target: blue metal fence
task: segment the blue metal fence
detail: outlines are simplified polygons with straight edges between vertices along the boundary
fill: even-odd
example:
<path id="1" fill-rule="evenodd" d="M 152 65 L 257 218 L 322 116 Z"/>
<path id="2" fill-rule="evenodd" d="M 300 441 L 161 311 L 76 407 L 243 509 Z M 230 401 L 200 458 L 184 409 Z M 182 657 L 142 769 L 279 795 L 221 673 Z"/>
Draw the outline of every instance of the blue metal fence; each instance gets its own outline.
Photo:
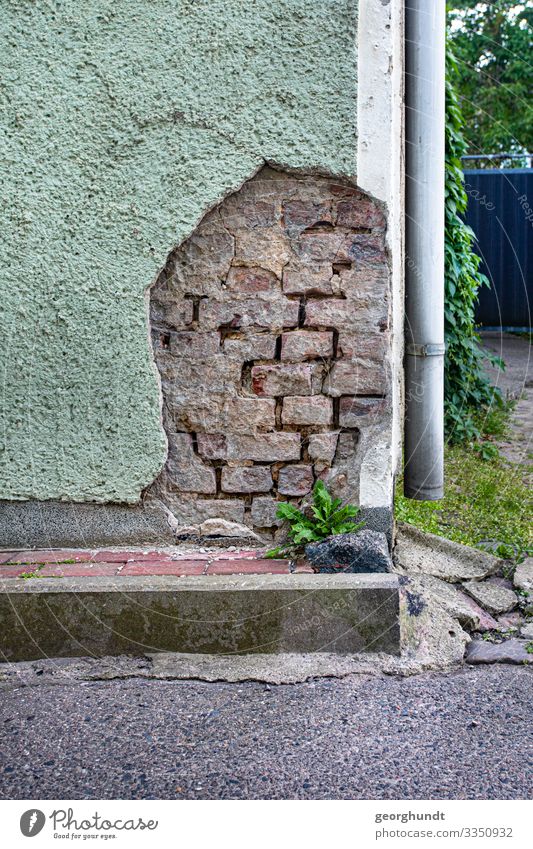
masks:
<path id="1" fill-rule="evenodd" d="M 482 258 L 480 269 L 490 280 L 490 288 L 482 287 L 476 313 L 476 319 L 483 327 L 525 329 L 531 328 L 531 315 L 533 308 L 533 169 L 485 169 L 481 170 L 465 170 L 465 185 L 468 196 L 467 222 L 476 233 L 476 250 Z"/>

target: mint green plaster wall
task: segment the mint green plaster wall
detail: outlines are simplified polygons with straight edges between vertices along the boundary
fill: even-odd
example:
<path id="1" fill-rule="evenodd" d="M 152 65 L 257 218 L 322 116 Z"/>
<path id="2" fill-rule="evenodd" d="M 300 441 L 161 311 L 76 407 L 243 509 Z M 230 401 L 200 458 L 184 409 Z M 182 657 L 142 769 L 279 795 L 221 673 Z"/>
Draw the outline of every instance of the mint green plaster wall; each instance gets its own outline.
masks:
<path id="1" fill-rule="evenodd" d="M 185 238 L 210 206 L 253 174 L 265 159 L 292 166 L 355 174 L 356 70 L 356 0 L 76 0 L 1 0 L 0 96 L 2 101 L 0 265 L 3 361 L 1 365 L 0 498 L 134 501 L 159 472 L 167 446 L 160 423 L 158 386 L 148 341 L 145 293 L 172 247 Z"/>

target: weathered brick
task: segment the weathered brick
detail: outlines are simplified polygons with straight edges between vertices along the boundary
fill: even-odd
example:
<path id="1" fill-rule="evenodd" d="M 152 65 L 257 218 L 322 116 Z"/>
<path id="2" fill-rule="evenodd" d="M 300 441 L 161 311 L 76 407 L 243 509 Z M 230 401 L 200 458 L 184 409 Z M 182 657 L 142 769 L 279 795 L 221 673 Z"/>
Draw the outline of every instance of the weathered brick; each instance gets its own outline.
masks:
<path id="1" fill-rule="evenodd" d="M 262 327 L 266 329 L 271 329 L 296 326 L 298 322 L 299 303 L 280 296 L 274 300 L 268 301 L 246 298 L 239 299 L 236 297 L 230 301 L 218 301 L 210 299 L 200 301 L 199 319 L 200 325 L 204 331 L 217 329 L 222 326 L 230 328 Z"/>
<path id="2" fill-rule="evenodd" d="M 313 327 L 321 327 L 352 328 L 355 322 L 355 312 L 353 304 L 348 299 L 343 299 L 329 298 L 331 299 L 309 301 L 306 305 L 305 310 L 305 325 Z"/>
<path id="3" fill-rule="evenodd" d="M 353 459 L 357 451 L 358 438 L 357 434 L 348 432 L 340 432 L 338 440 L 335 458 L 336 462 L 349 461 Z"/>
<path id="4" fill-rule="evenodd" d="M 247 192 L 242 195 L 237 193 L 228 197 L 221 206 L 220 213 L 226 227 L 231 233 L 248 228 L 254 229 L 274 226 L 281 216 L 280 202 L 268 201 L 259 198 L 256 193 Z"/>
<path id="5" fill-rule="evenodd" d="M 336 397 L 343 395 L 370 394 L 384 394 L 386 390 L 386 374 L 384 364 L 370 361 L 348 361 L 342 360 L 335 363 L 324 384 L 324 393 Z"/>
<path id="6" fill-rule="evenodd" d="M 348 239 L 348 235 L 345 231 L 339 230 L 333 230 L 324 232 L 311 230 L 302 232 L 298 240 L 295 244 L 296 254 L 302 259 L 312 263 L 323 262 L 333 263 L 342 261 L 351 258 L 346 255 L 347 250 L 346 245 Z"/>
<path id="7" fill-rule="evenodd" d="M 207 360 L 220 353 L 220 336 L 218 332 L 204 333 L 193 331 L 175 332 L 170 334 L 170 351 L 173 356 L 181 357 L 187 359 L 192 359 L 196 361 Z"/>
<path id="8" fill-rule="evenodd" d="M 260 528 L 264 528 L 281 525 L 282 521 L 277 518 L 276 514 L 279 504 L 273 497 L 257 497 L 252 500 L 251 516 L 254 526 Z"/>
<path id="9" fill-rule="evenodd" d="M 280 281 L 273 272 L 261 268 L 233 267 L 229 271 L 225 283 L 228 290 L 252 295 L 260 293 L 270 292 L 275 292 L 280 290 Z"/>
<path id="10" fill-rule="evenodd" d="M 275 430 L 275 400 L 270 398 L 259 399 L 253 398 L 234 398 L 219 396 L 208 396 L 205 392 L 195 396 L 184 396 L 173 400 L 172 406 L 169 412 L 176 427 L 198 432 L 229 432 L 253 435 L 259 430 Z"/>
<path id="11" fill-rule="evenodd" d="M 307 258 L 312 262 L 327 261 L 332 263 L 351 262 L 356 261 L 359 265 L 370 264 L 385 264 L 386 258 L 384 240 L 382 234 L 347 233 L 341 230 L 323 231 L 303 231 L 298 241 L 297 253 L 300 258 Z"/>
<path id="12" fill-rule="evenodd" d="M 317 201 L 295 199 L 283 202 L 283 222 L 286 230 L 290 236 L 296 235 L 304 229 L 318 224 L 322 222 L 332 223 L 333 219 L 332 214 L 332 205 L 331 200 Z"/>
<path id="13" fill-rule="evenodd" d="M 310 435 L 308 439 L 308 452 L 311 459 L 315 461 L 322 461 L 328 464 L 332 463 L 334 458 L 338 440 L 339 432 L 335 431 L 333 432 L 320 433 Z"/>
<path id="14" fill-rule="evenodd" d="M 337 215 L 336 224 L 341 227 L 360 228 L 383 228 L 385 225 L 385 218 L 383 213 L 376 203 L 362 195 L 352 199 L 339 201 L 337 204 Z"/>
<path id="15" fill-rule="evenodd" d="M 209 215 L 199 226 L 197 230 L 183 244 L 175 256 L 171 284 L 180 292 L 186 279 L 186 291 L 194 295 L 210 295 L 219 288 L 218 281 L 225 278 L 233 257 L 234 249 L 234 240 L 221 223 Z"/>
<path id="16" fill-rule="evenodd" d="M 154 325 L 164 325 L 179 330 L 187 328 L 193 322 L 193 301 L 189 299 L 185 299 L 177 298 L 175 293 L 171 294 L 164 288 L 160 288 L 152 295 L 151 302 L 151 320 Z"/>
<path id="17" fill-rule="evenodd" d="M 345 299 L 335 298 L 308 301 L 305 308 L 305 326 L 310 327 L 325 328 L 334 327 L 340 332 L 354 332 L 367 335 L 379 332 L 387 327 L 388 321 L 386 299 L 377 293 L 371 300 L 359 300 L 354 297 Z"/>
<path id="18" fill-rule="evenodd" d="M 201 455 L 210 459 L 249 460 L 260 462 L 270 462 L 296 460 L 300 459 L 301 443 L 300 433 L 281 433 L 277 432 L 250 436 L 239 434 L 198 434 L 198 450 Z"/>
<path id="19" fill-rule="evenodd" d="M 314 480 L 312 466 L 294 465 L 290 465 L 282 468 L 279 473 L 278 482 L 278 492 L 283 495 L 296 496 L 303 496 L 309 493 L 313 486 Z"/>
<path id="20" fill-rule="evenodd" d="M 168 507 L 181 525 L 195 525 L 212 518 L 220 518 L 241 523 L 244 521 L 245 501 L 234 498 L 230 499 L 224 498 L 203 499 L 170 492 L 165 492 L 164 500 Z"/>
<path id="21" fill-rule="evenodd" d="M 340 399 L 339 408 L 339 422 L 341 427 L 356 428 L 367 426 L 375 422 L 383 417 L 387 410 L 388 404 L 387 400 L 383 398 L 361 397 L 355 397 L 345 396 Z"/>
<path id="22" fill-rule="evenodd" d="M 223 492 L 234 493 L 268 492 L 272 486 L 272 476 L 269 468 L 261 466 L 252 466 L 248 467 L 223 467 L 222 472 L 221 487 Z"/>
<path id="23" fill-rule="evenodd" d="M 227 455 L 227 437 L 222 434 L 212 434 L 198 433 L 197 437 L 198 453 L 203 457 L 210 460 L 226 459 Z"/>
<path id="24" fill-rule="evenodd" d="M 283 271 L 283 291 L 287 294 L 317 294 L 330 295 L 333 293 L 332 282 L 332 270 L 331 263 L 316 264 L 302 263 L 295 263 L 291 262 Z"/>
<path id="25" fill-rule="evenodd" d="M 252 377 L 252 387 L 255 394 L 261 396 L 308 395 L 320 390 L 320 374 L 315 367 L 309 364 L 276 364 L 274 365 L 261 365 L 253 366 L 251 371 Z"/>
<path id="26" fill-rule="evenodd" d="M 372 327 L 363 327 L 354 331 L 339 331 L 337 354 L 338 358 L 353 359 L 357 358 L 383 361 L 387 353 L 390 342 L 388 334 L 380 330 L 378 326 Z"/>
<path id="27" fill-rule="evenodd" d="M 207 467 L 193 451 L 192 438 L 189 434 L 181 433 L 175 433 L 170 443 L 166 468 L 176 490 L 182 492 L 194 492 L 207 494 L 216 493 L 216 479 L 214 469 Z"/>
<path id="28" fill-rule="evenodd" d="M 324 332 L 316 331 L 316 332 L 301 330 L 282 334 L 281 359 L 296 362 L 308 359 L 321 358 L 330 358 L 333 354 L 333 333 L 328 331 Z"/>
<path id="29" fill-rule="evenodd" d="M 265 359 L 271 359 L 275 358 L 277 335 L 266 332 L 260 333 L 236 331 L 225 338 L 223 342 L 223 348 L 224 352 L 227 356 L 245 361 Z"/>
<path id="30" fill-rule="evenodd" d="M 272 271 L 281 279 L 283 268 L 290 259 L 291 251 L 287 236 L 277 227 L 258 229 L 243 229 L 235 232 L 235 254 L 232 265 L 241 265 L 250 267 L 257 266 Z"/>
<path id="31" fill-rule="evenodd" d="M 283 399 L 282 418 L 283 425 L 330 425 L 333 421 L 333 403 L 331 398 L 327 398 L 322 395 L 315 395 L 313 396 L 288 396 Z"/>

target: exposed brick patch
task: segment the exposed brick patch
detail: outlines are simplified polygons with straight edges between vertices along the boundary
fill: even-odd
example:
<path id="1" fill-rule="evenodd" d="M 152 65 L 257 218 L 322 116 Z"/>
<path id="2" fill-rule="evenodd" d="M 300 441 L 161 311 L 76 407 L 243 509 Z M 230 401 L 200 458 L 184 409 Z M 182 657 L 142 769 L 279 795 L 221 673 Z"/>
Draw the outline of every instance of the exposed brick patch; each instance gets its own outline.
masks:
<path id="1" fill-rule="evenodd" d="M 316 176 L 291 175 L 266 167 L 205 216 L 189 239 L 173 252 L 151 292 L 150 313 L 154 356 L 161 377 L 164 424 L 170 446 L 166 465 L 146 496 L 160 498 L 183 525 L 198 524 L 207 518 L 226 518 L 274 534 L 278 525 L 275 515 L 279 498 L 305 498 L 318 477 L 326 479 L 336 494 L 355 500 L 358 495 L 359 432 L 368 428 L 368 440 L 377 438 L 376 424 L 386 427 L 389 405 L 389 272 L 385 244 L 385 219 L 381 206 L 349 182 Z"/>

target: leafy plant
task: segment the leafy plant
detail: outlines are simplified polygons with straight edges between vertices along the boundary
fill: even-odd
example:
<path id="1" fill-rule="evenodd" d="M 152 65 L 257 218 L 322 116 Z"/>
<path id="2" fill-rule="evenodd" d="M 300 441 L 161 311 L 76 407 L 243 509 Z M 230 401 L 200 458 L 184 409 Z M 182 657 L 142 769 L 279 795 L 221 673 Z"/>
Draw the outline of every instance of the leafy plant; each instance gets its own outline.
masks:
<path id="1" fill-rule="evenodd" d="M 445 336 L 446 344 L 445 367 L 445 424 L 448 440 L 458 443 L 479 439 L 480 432 L 476 417 L 481 409 L 502 403 L 500 391 L 492 386 L 483 369 L 484 359 L 504 367 L 502 361 L 489 355 L 482 349 L 475 327 L 474 310 L 480 285 L 488 285 L 488 280 L 479 270 L 480 258 L 473 251 L 474 233 L 463 220 L 467 202 L 461 159 L 467 149 L 463 131 L 464 123 L 454 84 L 457 73 L 456 60 L 448 44 L 447 53 L 445 194 Z"/>
<path id="2" fill-rule="evenodd" d="M 364 522 L 356 523 L 355 518 L 359 512 L 359 508 L 353 505 L 345 504 L 338 498 L 333 498 L 322 481 L 318 479 L 313 490 L 313 503 L 310 509 L 313 517 L 308 517 L 293 504 L 286 502 L 280 503 L 277 512 L 277 517 L 289 523 L 288 542 L 283 546 L 274 548 L 266 553 L 267 558 L 294 556 L 304 549 L 305 544 L 324 539 L 330 536 L 351 532 L 355 532 L 363 527 Z"/>

